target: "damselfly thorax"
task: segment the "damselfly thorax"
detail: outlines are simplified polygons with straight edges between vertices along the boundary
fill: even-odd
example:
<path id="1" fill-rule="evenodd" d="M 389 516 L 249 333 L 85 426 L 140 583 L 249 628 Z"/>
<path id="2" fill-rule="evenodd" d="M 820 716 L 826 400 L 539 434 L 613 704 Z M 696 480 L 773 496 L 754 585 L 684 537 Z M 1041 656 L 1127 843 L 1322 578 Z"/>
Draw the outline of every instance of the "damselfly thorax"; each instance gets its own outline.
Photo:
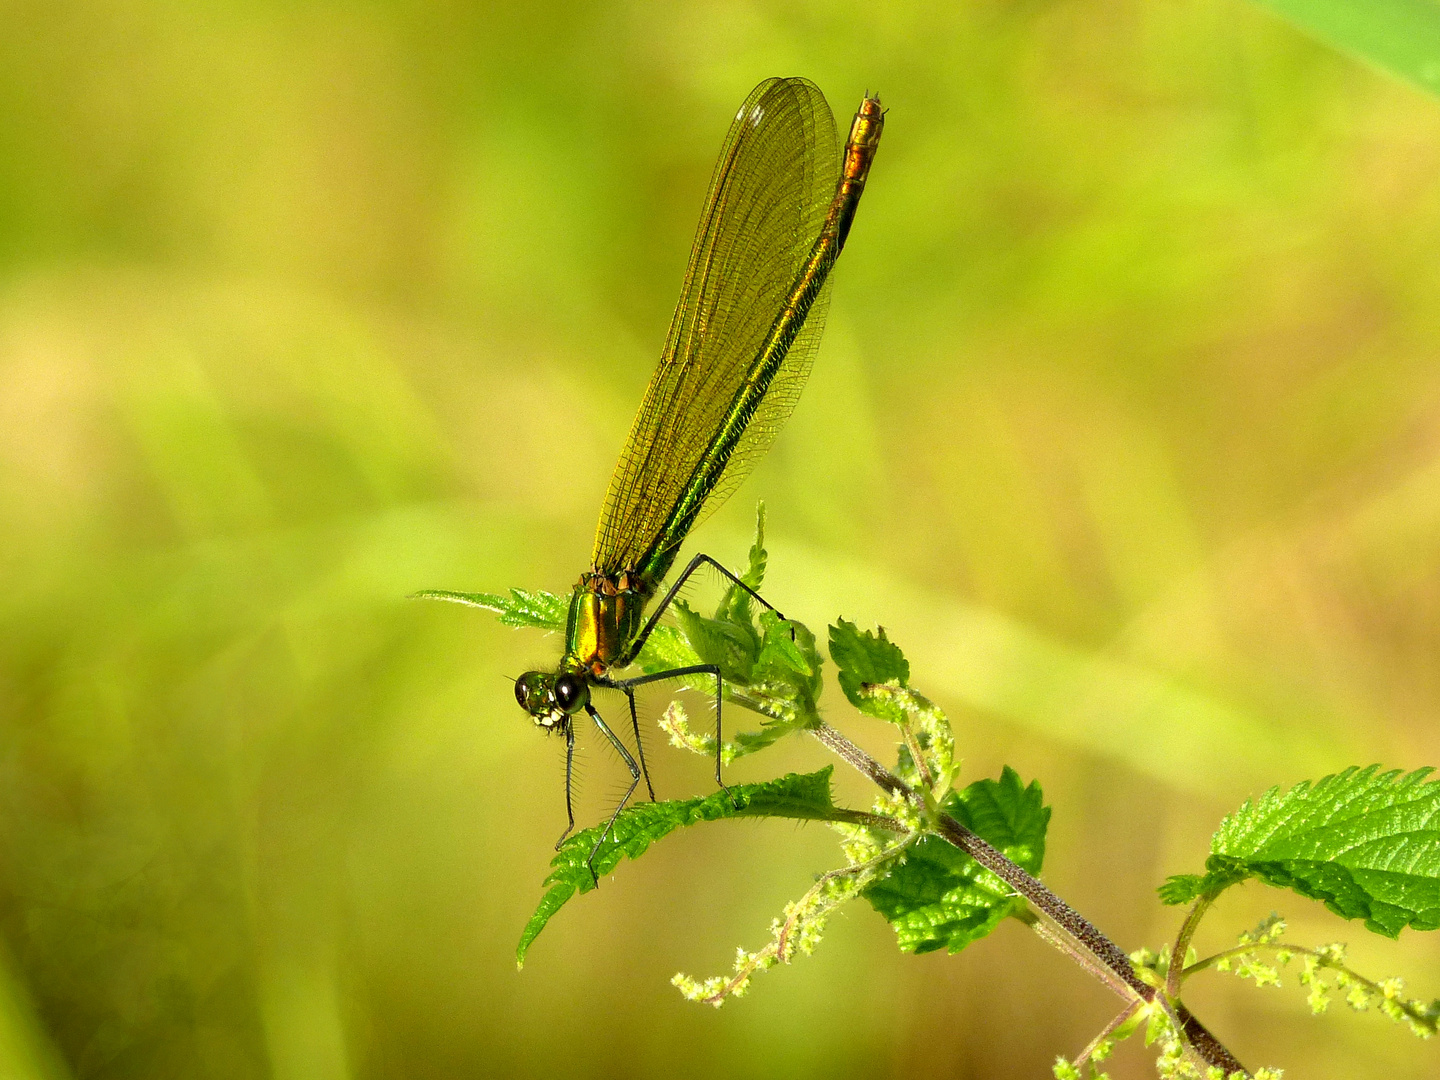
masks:
<path id="1" fill-rule="evenodd" d="M 624 667 L 634 659 L 631 650 L 641 631 L 644 608 L 655 590 L 638 575 L 624 572 L 614 576 L 591 570 L 585 573 L 573 590 L 567 622 L 564 656 L 560 666 L 563 671 L 605 677 L 612 667 Z"/>

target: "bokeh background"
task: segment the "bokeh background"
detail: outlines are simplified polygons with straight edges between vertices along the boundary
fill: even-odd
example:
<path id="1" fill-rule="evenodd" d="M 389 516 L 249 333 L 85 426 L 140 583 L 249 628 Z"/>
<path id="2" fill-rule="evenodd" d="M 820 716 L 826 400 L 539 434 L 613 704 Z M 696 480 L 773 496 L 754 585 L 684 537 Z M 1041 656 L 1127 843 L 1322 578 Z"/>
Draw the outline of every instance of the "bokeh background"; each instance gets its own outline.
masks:
<path id="1" fill-rule="evenodd" d="M 720 973 L 838 853 L 826 829 L 731 822 L 672 837 L 556 918 L 517 974 L 512 955 L 563 820 L 561 751 L 518 713 L 505 677 L 555 658 L 557 641 L 502 628 L 481 612 L 404 600 L 416 588 L 566 590 L 586 564 L 600 495 L 663 338 L 713 158 L 734 107 L 762 76 L 804 74 L 822 86 L 842 124 L 868 88 L 893 109 L 871 184 L 838 275 L 827 337 L 804 401 L 766 463 L 692 543 L 738 563 L 759 498 L 769 506 L 772 598 L 818 630 L 838 615 L 886 626 L 955 723 L 971 779 L 1010 765 L 1042 781 L 1055 812 L 1046 879 L 1127 948 L 1161 944 L 1178 924 L 1151 891 L 1167 874 L 1198 869 L 1220 816 L 1250 794 L 1355 763 L 1440 764 L 1440 104 L 1239 0 L 520 4 L 4 0 L 0 24 L 0 1074 L 26 1079 L 157 1077 L 1037 1077 L 1085 1044 L 1117 1002 L 1016 923 L 959 956 L 904 957 L 868 908 L 837 917 L 821 949 L 717 1013 L 682 1001 L 668 977 Z M 1437 1051 L 1375 1016 L 1310 1017 L 1300 995 L 1212 976 L 1188 1000 L 1243 1060 L 1301 1077 L 1433 1077 Z M 1303 941 L 1350 940 L 1361 968 L 1440 996 L 1440 939 L 1410 932 L 1387 943 L 1303 900 L 1252 885 L 1224 899 L 1199 941 L 1216 949 L 1277 906 Z M 665 747 L 653 728 L 648 744 L 662 797 L 708 792 L 705 764 Z M 584 748 L 583 817 L 598 818 L 623 788 L 621 765 L 592 743 Z M 734 769 L 740 780 L 824 763 L 820 747 L 800 740 Z M 886 744 L 831 689 L 829 718 L 878 753 Z M 1125 1046 L 1115 1076 L 1152 1076 L 1147 1053 Z M 841 777 L 839 796 L 864 806 L 864 784 Z"/>

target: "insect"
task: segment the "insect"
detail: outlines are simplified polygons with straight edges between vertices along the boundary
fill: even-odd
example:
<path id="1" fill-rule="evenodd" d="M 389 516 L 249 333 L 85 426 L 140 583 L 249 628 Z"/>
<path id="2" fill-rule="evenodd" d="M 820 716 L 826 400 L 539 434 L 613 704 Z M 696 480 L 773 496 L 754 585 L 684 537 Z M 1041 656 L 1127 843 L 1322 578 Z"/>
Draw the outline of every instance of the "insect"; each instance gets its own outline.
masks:
<path id="1" fill-rule="evenodd" d="M 602 507 L 591 564 L 574 588 L 569 607 L 564 654 L 556 670 L 524 672 L 515 682 L 516 698 L 538 727 L 566 738 L 566 807 L 568 822 L 557 849 L 574 828 L 572 785 L 576 716 L 585 712 L 615 748 L 631 773 L 631 785 L 608 821 L 590 859 L 643 778 L 653 801 L 654 793 L 640 740 L 634 690 L 647 682 L 710 674 L 716 679 L 716 782 L 726 791 L 721 775 L 721 671 L 706 663 L 623 679 L 611 674 L 630 666 L 685 581 L 707 563 L 770 610 L 776 610 L 710 556 L 695 555 L 646 619 L 645 608 L 658 593 L 688 532 L 734 490 L 767 450 L 798 401 L 821 337 L 829 297 L 828 276 L 845 244 L 885 122 L 878 96 L 865 95 L 841 152 L 832 114 L 820 90 L 807 80 L 770 78 L 760 83 L 744 101 L 729 128 L 708 191 L 665 347 L 630 431 Z M 632 755 L 591 702 L 591 687 L 619 690 L 628 698 L 638 755 Z"/>

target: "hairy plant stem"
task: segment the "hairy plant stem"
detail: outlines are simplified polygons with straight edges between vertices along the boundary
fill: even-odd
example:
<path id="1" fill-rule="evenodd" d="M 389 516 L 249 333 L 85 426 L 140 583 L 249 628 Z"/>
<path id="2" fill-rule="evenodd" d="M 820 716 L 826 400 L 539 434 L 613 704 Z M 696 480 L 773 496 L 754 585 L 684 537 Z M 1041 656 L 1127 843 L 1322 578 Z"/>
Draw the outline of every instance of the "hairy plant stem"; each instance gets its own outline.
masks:
<path id="1" fill-rule="evenodd" d="M 1028 907 L 1012 916 L 1029 927 L 1045 942 L 1066 955 L 1080 967 L 1107 986 L 1117 996 L 1142 1004 L 1147 1000 L 1144 996 L 1071 936 L 1065 933 L 1051 920 L 1042 918 Z"/>
<path id="2" fill-rule="evenodd" d="M 1124 951 L 1035 877 L 949 815 L 936 814 L 930 823 L 935 833 L 978 862 L 1016 890 L 1044 919 L 1031 924 L 1044 940 L 1063 951 L 1128 1003 L 1158 1001 L 1184 1036 L 1187 1049 L 1206 1066 L 1220 1067 L 1226 1073 L 1247 1073 L 1242 1064 L 1187 1009 L 1139 978 Z M 822 744 L 892 796 L 903 796 L 925 814 L 925 798 L 834 728 L 822 722 L 809 730 Z"/>
<path id="3" fill-rule="evenodd" d="M 1184 961 L 1194 934 L 1201 920 L 1213 902 L 1213 898 L 1201 896 L 1192 906 L 1178 934 L 1172 950 L 1166 983 L 1166 993 L 1173 1001 L 1178 999 L 1184 975 Z"/>
<path id="4" fill-rule="evenodd" d="M 911 725 L 907 723 L 900 725 L 903 740 L 921 780 L 927 790 L 934 788 L 935 782 Z"/>
<path id="5" fill-rule="evenodd" d="M 1072 1062 L 1077 1070 L 1083 1067 L 1100 1046 L 1118 1029 L 1133 1017 L 1142 1006 L 1142 1002 L 1135 1002 L 1121 1012 L 1107 1024 Z"/>

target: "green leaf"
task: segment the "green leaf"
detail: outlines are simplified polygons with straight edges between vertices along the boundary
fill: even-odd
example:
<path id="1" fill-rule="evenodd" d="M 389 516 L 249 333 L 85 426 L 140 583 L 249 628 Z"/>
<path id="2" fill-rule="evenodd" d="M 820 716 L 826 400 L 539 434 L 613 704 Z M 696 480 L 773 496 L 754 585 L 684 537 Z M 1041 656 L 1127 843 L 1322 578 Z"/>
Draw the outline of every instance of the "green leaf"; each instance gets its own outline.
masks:
<path id="1" fill-rule="evenodd" d="M 512 588 L 508 598 L 500 594 L 459 592 L 444 590 L 424 590 L 411 595 L 411 599 L 431 599 L 457 603 L 498 613 L 500 623 L 513 627 L 532 627 L 561 632 L 566 628 L 569 608 L 569 599 L 545 592 L 535 592 Z"/>
<path id="2" fill-rule="evenodd" d="M 730 760 L 763 750 L 795 730 L 795 725 L 782 721 L 764 721 L 758 730 L 747 730 L 738 732 L 728 741 L 732 748 Z"/>
<path id="3" fill-rule="evenodd" d="M 856 625 L 842 618 L 829 629 L 831 657 L 840 669 L 843 677 L 853 682 L 879 683 L 894 680 L 903 686 L 908 684 L 909 665 L 900 649 L 887 639 L 883 628 L 879 628 L 878 634 L 870 631 L 860 631 Z"/>
<path id="4" fill-rule="evenodd" d="M 748 555 L 747 567 L 739 576 L 740 580 L 757 592 L 763 584 L 768 557 L 764 544 L 765 506 L 761 501 L 757 506 L 757 516 L 755 537 Z M 732 583 L 725 591 L 716 611 L 715 618 L 719 620 L 730 620 L 748 627 L 753 624 L 753 600 L 749 592 Z"/>
<path id="5" fill-rule="evenodd" d="M 757 710 L 770 717 L 804 723 L 814 722 L 818 716 L 817 702 L 823 688 L 822 668 L 823 660 L 818 651 L 813 633 L 802 623 L 782 619 L 773 612 L 765 611 L 760 614 L 761 648 L 753 666 L 747 694 L 758 702 Z"/>
<path id="6" fill-rule="evenodd" d="M 810 774 L 792 774 L 764 783 L 731 786 L 729 796 L 722 790 L 701 798 L 629 805 L 620 815 L 592 859 L 596 876 L 611 873 L 624 857 L 637 860 L 652 843 L 678 828 L 701 822 L 733 817 L 777 817 L 804 820 L 831 820 L 839 817 L 830 796 L 831 766 Z M 553 915 L 575 895 L 596 887 L 586 860 L 604 828 L 603 824 L 576 833 L 566 840 L 552 860 L 544 895 L 524 930 L 517 949 L 517 966 L 523 966 L 526 951 Z"/>
<path id="7" fill-rule="evenodd" d="M 1259 0 L 1262 5 L 1286 17 L 1324 42 L 1408 80 L 1431 93 L 1440 93 L 1440 6 L 1432 0 Z"/>
<path id="8" fill-rule="evenodd" d="M 896 931 L 901 951 L 922 953 L 944 948 L 953 953 L 988 934 L 1005 917 L 1025 905 L 1004 882 L 940 837 L 928 836 L 918 841 L 890 874 L 866 889 L 864 895 Z M 979 780 L 947 798 L 944 810 L 1031 873 L 1039 873 L 1043 860 L 1050 809 L 1045 806 L 1038 782 L 1025 787 L 1013 770 L 1006 766 L 999 780 Z"/>
<path id="9" fill-rule="evenodd" d="M 757 517 L 755 538 L 749 553 L 747 571 L 741 576 L 744 583 L 757 592 L 761 589 L 767 567 L 768 555 L 764 545 L 765 509 L 763 500 L 757 504 Z"/>
<path id="10" fill-rule="evenodd" d="M 731 618 L 708 618 L 691 609 L 684 601 L 678 600 L 671 606 L 681 630 L 701 662 L 718 666 L 725 679 L 748 683 L 761 646 L 759 634 L 750 623 Z"/>
<path id="11" fill-rule="evenodd" d="M 1204 894 L 1207 882 L 1205 876 L 1201 875 L 1186 874 L 1171 876 L 1156 890 L 1162 903 L 1171 906 L 1187 904 Z"/>
<path id="12" fill-rule="evenodd" d="M 1187 904 L 1203 896 L 1213 900 L 1229 887 L 1243 881 L 1250 876 L 1247 871 L 1232 866 L 1202 875 L 1176 875 L 1169 877 L 1156 891 L 1162 903 L 1170 906 Z"/>
<path id="13" fill-rule="evenodd" d="M 1394 938 L 1407 926 L 1424 930 L 1440 928 L 1440 781 L 1425 782 L 1432 770 L 1424 769 L 1402 776 L 1399 770 L 1384 771 L 1373 765 L 1297 785 L 1285 793 L 1276 788 L 1247 803 L 1223 821 L 1213 840 L 1202 891 L 1211 896 L 1248 876 L 1323 902 L 1331 911 L 1347 919 L 1363 919 L 1369 930 Z"/>
<path id="14" fill-rule="evenodd" d="M 877 633 L 862 631 L 854 624 L 841 619 L 828 630 L 830 655 L 838 667 L 838 681 L 848 700 L 865 714 L 897 723 L 905 718 L 905 712 L 895 701 L 893 695 L 876 695 L 870 691 L 872 686 L 889 684 L 906 687 L 909 676 L 909 664 L 900 649 L 887 639 L 883 626 Z"/>
<path id="15" fill-rule="evenodd" d="M 802 624 L 782 619 L 772 611 L 763 611 L 760 616 L 762 646 L 755 663 L 756 678 L 792 678 L 798 675 L 813 692 L 819 692 L 818 675 L 823 661 L 816 650 L 814 635 Z"/>
<path id="16" fill-rule="evenodd" d="M 656 626 L 647 640 L 636 662 L 643 672 L 649 674 L 699 664 L 700 659 L 679 627 L 663 624 Z"/>

